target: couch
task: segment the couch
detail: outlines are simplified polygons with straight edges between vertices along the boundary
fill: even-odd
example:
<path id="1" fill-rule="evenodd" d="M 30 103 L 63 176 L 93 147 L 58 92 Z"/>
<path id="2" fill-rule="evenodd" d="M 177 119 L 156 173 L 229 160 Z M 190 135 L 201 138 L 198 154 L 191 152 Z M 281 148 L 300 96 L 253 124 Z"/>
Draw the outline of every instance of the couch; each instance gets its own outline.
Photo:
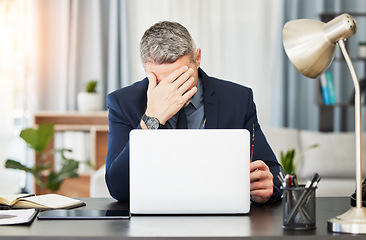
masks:
<path id="1" fill-rule="evenodd" d="M 281 151 L 285 151 L 294 148 L 297 154 L 306 148 L 314 144 L 320 144 L 317 148 L 311 149 L 304 154 L 303 158 L 298 161 L 296 167 L 296 174 L 302 183 L 306 183 L 316 171 L 322 178 L 318 185 L 316 196 L 349 196 L 354 192 L 355 188 L 356 161 L 355 158 L 355 136 L 353 132 L 342 133 L 309 131 L 284 128 L 272 128 L 264 127 L 263 131 L 279 161 Z M 362 145 L 362 152 L 366 151 L 365 141 Z M 366 171 L 363 167 L 363 176 L 365 176 Z M 366 134 L 363 134 L 363 139 L 366 139 Z M 365 156 L 362 161 L 365 162 Z"/>
<path id="2" fill-rule="evenodd" d="M 355 140 L 354 133 L 330 133 L 311 131 L 303 131 L 294 129 L 284 128 L 261 127 L 276 156 L 279 160 L 281 151 L 285 152 L 290 149 L 294 149 L 298 155 L 304 149 L 313 144 L 319 144 L 319 147 L 310 150 L 297 162 L 296 169 L 296 173 L 301 183 L 305 183 L 316 171 L 322 178 L 318 185 L 316 196 L 349 196 L 354 192 L 355 186 Z M 95 172 L 91 178 L 90 197 L 110 197 L 104 179 L 105 165 Z M 363 153 L 366 149 L 366 142 L 362 145 Z M 365 176 L 365 167 L 362 174 Z M 363 139 L 365 139 L 366 134 L 363 134 Z M 365 162 L 365 156 L 362 161 Z"/>

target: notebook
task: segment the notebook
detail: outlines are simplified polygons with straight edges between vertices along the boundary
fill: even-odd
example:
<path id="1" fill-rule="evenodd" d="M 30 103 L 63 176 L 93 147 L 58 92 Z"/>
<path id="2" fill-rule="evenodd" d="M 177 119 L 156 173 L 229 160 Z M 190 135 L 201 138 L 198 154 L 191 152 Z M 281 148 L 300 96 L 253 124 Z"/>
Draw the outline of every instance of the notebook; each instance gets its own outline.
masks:
<path id="1" fill-rule="evenodd" d="M 33 194 L 10 194 L 8 195 L 0 195 L 0 209 L 5 209 L 28 208 L 33 208 L 41 210 L 60 209 L 66 209 L 79 207 L 87 205 L 83 201 L 76 199 L 57 194 L 45 194 L 36 196 Z"/>
<path id="2" fill-rule="evenodd" d="M 244 214 L 250 211 L 250 136 L 249 131 L 241 129 L 221 130 L 196 129 L 183 130 L 179 129 L 171 130 L 134 130 L 130 132 L 130 208 L 131 214 Z"/>

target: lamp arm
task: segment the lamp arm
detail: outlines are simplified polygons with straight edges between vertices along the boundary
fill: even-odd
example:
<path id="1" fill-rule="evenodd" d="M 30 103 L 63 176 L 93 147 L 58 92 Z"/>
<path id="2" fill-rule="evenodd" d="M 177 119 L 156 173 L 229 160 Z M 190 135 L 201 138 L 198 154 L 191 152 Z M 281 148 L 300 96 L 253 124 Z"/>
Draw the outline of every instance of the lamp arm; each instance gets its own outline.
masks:
<path id="1" fill-rule="evenodd" d="M 353 81 L 355 93 L 354 99 L 355 109 L 355 127 L 356 149 L 356 208 L 362 208 L 362 148 L 361 150 L 362 142 L 362 137 L 361 114 L 361 107 L 360 88 L 359 83 L 354 67 L 350 58 L 347 52 L 345 45 L 344 40 L 338 40 L 338 44 L 340 48 L 348 66 Z"/>

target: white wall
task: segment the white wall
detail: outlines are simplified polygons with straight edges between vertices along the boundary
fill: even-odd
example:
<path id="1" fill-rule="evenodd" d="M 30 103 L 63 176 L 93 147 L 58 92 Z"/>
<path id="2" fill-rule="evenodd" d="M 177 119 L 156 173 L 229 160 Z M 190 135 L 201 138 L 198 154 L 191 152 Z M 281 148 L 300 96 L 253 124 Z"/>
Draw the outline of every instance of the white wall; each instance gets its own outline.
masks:
<path id="1" fill-rule="evenodd" d="M 10 158 L 15 160 L 20 161 L 25 158 L 24 154 L 26 149 L 24 144 L 22 144 L 21 139 L 17 136 L 13 136 L 9 135 L 7 136 L 0 136 L 0 147 L 1 145 L 0 152 L 0 194 L 6 194 L 19 193 L 20 189 L 20 186 L 24 184 L 24 180 L 25 176 L 22 172 L 17 170 L 7 169 L 4 166 L 6 159 Z"/>

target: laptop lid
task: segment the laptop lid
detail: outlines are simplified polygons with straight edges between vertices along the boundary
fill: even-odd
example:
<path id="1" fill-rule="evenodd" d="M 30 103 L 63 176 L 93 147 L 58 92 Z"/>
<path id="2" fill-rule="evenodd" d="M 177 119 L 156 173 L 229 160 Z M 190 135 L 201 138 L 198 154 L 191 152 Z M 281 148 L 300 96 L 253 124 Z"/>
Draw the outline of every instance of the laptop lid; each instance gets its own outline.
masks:
<path id="1" fill-rule="evenodd" d="M 130 132 L 130 208 L 131 214 L 227 214 L 248 213 L 250 209 L 250 136 L 249 131 L 241 129 L 220 130 L 196 129 L 183 130 L 179 129 L 169 130 L 134 130 Z"/>

